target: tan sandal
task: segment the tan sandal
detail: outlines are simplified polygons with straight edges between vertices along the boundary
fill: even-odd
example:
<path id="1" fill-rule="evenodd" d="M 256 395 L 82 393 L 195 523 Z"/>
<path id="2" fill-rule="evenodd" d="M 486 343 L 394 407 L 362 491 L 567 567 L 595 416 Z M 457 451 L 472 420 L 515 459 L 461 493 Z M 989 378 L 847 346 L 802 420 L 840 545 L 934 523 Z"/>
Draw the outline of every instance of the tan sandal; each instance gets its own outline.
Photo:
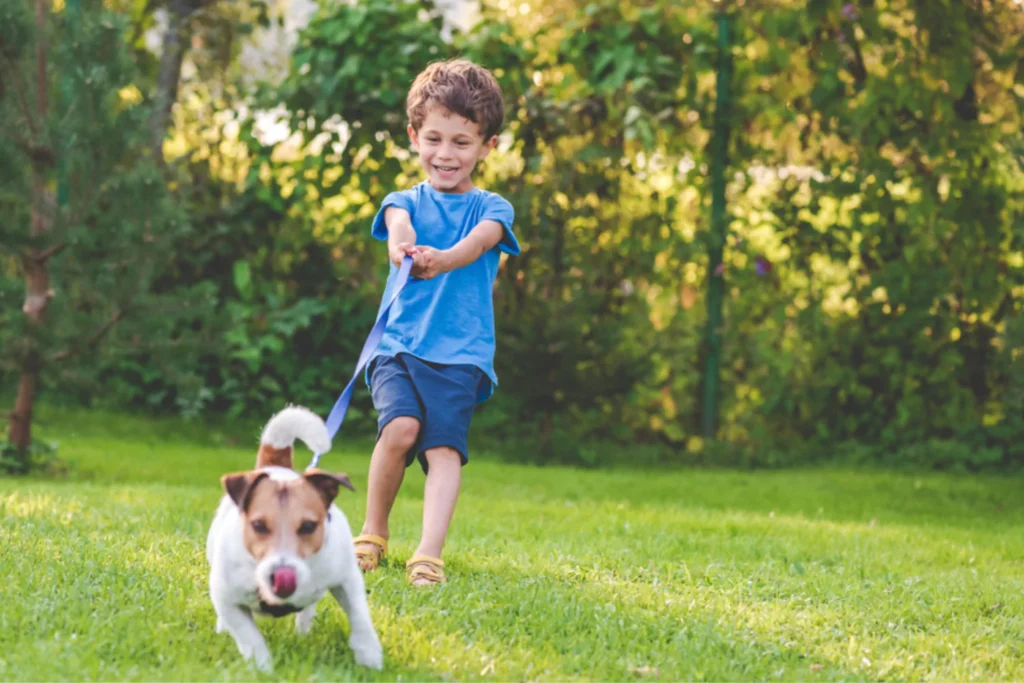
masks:
<path id="1" fill-rule="evenodd" d="M 440 559 L 421 554 L 416 554 L 406 564 L 408 580 L 415 585 L 421 586 L 432 585 L 446 582 L 446 578 L 443 570 L 444 562 Z M 424 581 L 424 583 L 416 583 L 419 581 Z"/>
<path id="2" fill-rule="evenodd" d="M 353 541 L 357 561 L 361 569 L 364 573 L 376 570 L 380 562 L 386 556 L 388 540 L 376 535 L 367 534 L 356 537 Z"/>

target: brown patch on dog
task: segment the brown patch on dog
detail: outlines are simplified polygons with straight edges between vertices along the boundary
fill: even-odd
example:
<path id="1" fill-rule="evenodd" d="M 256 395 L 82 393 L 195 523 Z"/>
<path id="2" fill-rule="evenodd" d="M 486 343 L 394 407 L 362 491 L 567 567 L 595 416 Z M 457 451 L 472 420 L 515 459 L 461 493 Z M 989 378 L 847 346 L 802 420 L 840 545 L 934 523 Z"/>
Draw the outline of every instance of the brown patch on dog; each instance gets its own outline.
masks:
<path id="1" fill-rule="evenodd" d="M 343 486 L 354 492 L 355 489 L 346 473 L 331 473 L 318 469 L 314 469 L 307 472 L 304 476 L 319 492 L 324 502 L 325 506 L 329 507 L 339 492 L 339 486 Z"/>
<path id="2" fill-rule="evenodd" d="M 289 481 L 276 481 L 268 478 L 266 473 L 256 471 L 226 475 L 222 479 L 225 489 L 242 511 L 244 523 L 243 532 L 245 545 L 250 554 L 258 561 L 274 551 L 292 552 L 304 559 L 318 552 L 322 546 L 329 507 L 342 485 L 354 490 L 346 475 L 313 470 L 301 478 Z"/>
<path id="3" fill-rule="evenodd" d="M 261 444 L 256 461 L 256 469 L 272 466 L 276 466 L 293 469 L 293 446 L 288 446 L 281 448 L 276 448 L 270 444 Z"/>
<path id="4" fill-rule="evenodd" d="M 253 471 L 228 474 L 221 477 L 221 482 L 225 491 L 240 509 L 244 512 L 248 509 L 255 486 L 268 476 L 265 472 Z"/>

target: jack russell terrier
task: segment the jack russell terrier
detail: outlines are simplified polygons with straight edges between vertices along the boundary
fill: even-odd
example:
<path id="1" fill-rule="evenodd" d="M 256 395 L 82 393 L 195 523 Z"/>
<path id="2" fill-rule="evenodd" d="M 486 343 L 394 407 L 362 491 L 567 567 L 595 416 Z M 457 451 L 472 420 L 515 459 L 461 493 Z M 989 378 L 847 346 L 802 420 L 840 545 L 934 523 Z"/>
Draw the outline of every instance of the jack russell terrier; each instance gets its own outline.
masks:
<path id="1" fill-rule="evenodd" d="M 255 470 L 224 475 L 221 480 L 225 493 L 207 536 L 207 558 L 211 566 L 209 591 L 217 616 L 217 632 L 229 632 L 243 656 L 264 671 L 272 669 L 272 657 L 252 615 L 282 616 L 296 612 L 296 630 L 307 634 L 312 624 L 317 603 L 329 590 L 348 616 L 351 629 L 349 644 L 359 665 L 381 669 L 384 655 L 369 613 L 363 577 L 356 561 L 350 527 L 345 516 L 333 503 L 341 485 L 354 491 L 348 476 L 314 469 L 301 475 L 292 469 L 294 440 L 298 438 L 316 452 L 327 452 L 331 441 L 323 420 L 309 410 L 292 406 L 276 414 L 264 427 Z"/>

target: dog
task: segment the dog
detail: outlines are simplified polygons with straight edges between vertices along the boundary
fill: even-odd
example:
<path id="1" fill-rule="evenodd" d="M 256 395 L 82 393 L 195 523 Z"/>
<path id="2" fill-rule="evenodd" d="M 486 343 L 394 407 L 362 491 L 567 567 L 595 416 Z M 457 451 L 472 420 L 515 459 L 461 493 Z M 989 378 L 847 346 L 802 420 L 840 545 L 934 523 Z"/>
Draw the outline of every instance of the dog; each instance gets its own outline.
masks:
<path id="1" fill-rule="evenodd" d="M 302 407 L 289 406 L 272 417 L 262 432 L 255 470 L 226 474 L 220 479 L 225 492 L 208 533 L 206 552 L 210 567 L 209 592 L 217 617 L 217 634 L 226 631 L 233 637 L 243 657 L 265 672 L 272 669 L 272 657 L 254 619 L 254 615 L 282 616 L 296 612 L 295 629 L 303 635 L 311 629 L 317 602 L 329 591 L 348 615 L 351 629 L 349 644 L 359 665 L 381 670 L 383 651 L 369 613 L 364 582 L 354 554 L 351 531 L 346 517 L 333 502 L 341 486 L 354 490 L 348 476 L 314 469 L 301 475 L 293 469 L 293 444 L 297 437 L 318 454 L 330 450 L 330 437 L 323 421 L 316 414 Z"/>

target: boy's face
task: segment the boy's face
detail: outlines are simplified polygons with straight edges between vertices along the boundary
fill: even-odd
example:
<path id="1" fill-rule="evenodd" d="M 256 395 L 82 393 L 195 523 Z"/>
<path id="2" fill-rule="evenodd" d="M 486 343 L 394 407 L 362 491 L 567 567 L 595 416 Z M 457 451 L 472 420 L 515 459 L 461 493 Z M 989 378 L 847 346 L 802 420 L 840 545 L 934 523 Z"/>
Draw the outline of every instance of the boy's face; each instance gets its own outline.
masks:
<path id="1" fill-rule="evenodd" d="M 408 131 L 432 186 L 440 192 L 463 193 L 472 189 L 471 175 L 477 162 L 485 158 L 497 142 L 497 136 L 485 141 L 480 132 L 478 124 L 439 106 L 433 106 L 429 110 L 418 132 L 410 125 Z"/>

